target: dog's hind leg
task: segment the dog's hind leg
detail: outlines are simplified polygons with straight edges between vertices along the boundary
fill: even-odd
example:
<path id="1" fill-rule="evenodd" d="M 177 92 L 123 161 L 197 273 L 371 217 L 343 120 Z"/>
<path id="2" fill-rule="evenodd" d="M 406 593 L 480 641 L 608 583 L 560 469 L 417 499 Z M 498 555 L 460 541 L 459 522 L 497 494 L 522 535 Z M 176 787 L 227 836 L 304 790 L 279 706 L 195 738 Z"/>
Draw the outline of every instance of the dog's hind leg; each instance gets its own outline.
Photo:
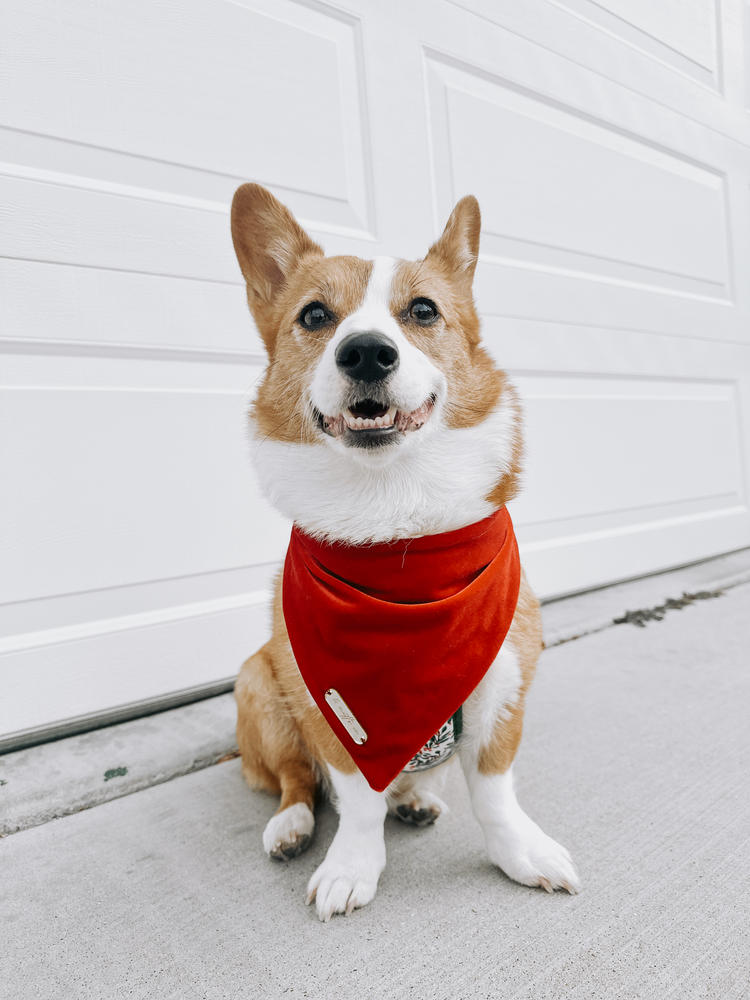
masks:
<path id="1" fill-rule="evenodd" d="M 234 689 L 238 710 L 237 739 L 242 759 L 243 773 L 250 787 L 261 788 L 281 796 L 279 808 L 266 826 L 263 835 L 263 846 L 271 858 L 287 860 L 300 854 L 309 846 L 314 828 L 313 808 L 316 788 L 315 772 L 295 720 L 289 713 L 275 679 L 269 651 L 264 647 L 244 663 Z"/>
<path id="2" fill-rule="evenodd" d="M 402 772 L 387 790 L 389 810 L 405 823 L 421 827 L 433 824 L 440 815 L 447 807 L 441 796 L 445 785 L 449 763 L 447 762 L 426 770 L 414 772 Z"/>

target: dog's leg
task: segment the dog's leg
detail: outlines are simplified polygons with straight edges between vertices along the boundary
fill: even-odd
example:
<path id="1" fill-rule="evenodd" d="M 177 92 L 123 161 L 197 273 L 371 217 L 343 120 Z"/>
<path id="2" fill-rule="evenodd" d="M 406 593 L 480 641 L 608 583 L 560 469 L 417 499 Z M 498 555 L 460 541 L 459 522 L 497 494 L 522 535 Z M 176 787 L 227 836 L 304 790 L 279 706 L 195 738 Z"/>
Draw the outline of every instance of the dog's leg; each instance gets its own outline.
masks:
<path id="1" fill-rule="evenodd" d="M 441 797 L 447 775 L 448 762 L 426 770 L 415 772 L 403 772 L 388 789 L 388 802 L 390 811 L 404 822 L 421 827 L 433 824 L 443 811 L 448 809 Z"/>
<path id="2" fill-rule="evenodd" d="M 308 885 L 307 903 L 315 902 L 320 920 L 328 921 L 335 912 L 348 914 L 370 902 L 375 896 L 379 877 L 385 865 L 384 821 L 387 809 L 386 794 L 373 791 L 359 772 L 342 773 L 329 765 L 330 782 L 340 816 L 339 827 L 324 860 L 312 876 Z"/>
<path id="3" fill-rule="evenodd" d="M 313 798 L 315 783 L 312 771 L 306 761 L 291 758 L 280 765 L 278 774 L 281 791 L 281 800 L 278 810 L 267 823 L 263 833 L 263 846 L 269 856 L 276 860 L 290 860 L 305 851 L 309 847 L 314 829 Z"/>
<path id="4" fill-rule="evenodd" d="M 288 860 L 300 854 L 309 846 L 314 828 L 313 804 L 316 785 L 315 773 L 297 725 L 285 706 L 274 677 L 270 654 L 265 646 L 243 665 L 235 687 L 235 694 L 238 710 L 237 737 L 242 759 L 243 774 L 251 787 L 260 787 L 282 796 L 278 811 L 268 822 L 263 833 L 263 846 L 267 853 L 276 860 Z"/>
<path id="5" fill-rule="evenodd" d="M 579 879 L 568 851 L 547 835 L 520 807 L 513 787 L 512 764 L 521 738 L 523 715 L 523 689 L 518 654 L 507 639 L 500 653 L 482 682 L 464 706 L 464 732 L 460 747 L 460 757 L 468 785 L 474 812 L 483 830 L 490 859 L 512 879 L 524 885 L 539 886 L 550 892 L 562 888 L 573 894 L 579 890 Z"/>

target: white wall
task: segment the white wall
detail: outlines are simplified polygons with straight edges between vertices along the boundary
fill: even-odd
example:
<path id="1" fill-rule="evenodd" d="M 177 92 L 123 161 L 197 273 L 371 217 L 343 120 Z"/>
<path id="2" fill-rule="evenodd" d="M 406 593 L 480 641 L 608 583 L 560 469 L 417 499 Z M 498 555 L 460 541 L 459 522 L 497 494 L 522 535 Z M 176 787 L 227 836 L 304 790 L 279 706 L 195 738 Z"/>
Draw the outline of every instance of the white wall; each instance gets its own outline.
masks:
<path id="1" fill-rule="evenodd" d="M 150 2 L 7 0 L 0 9 L 0 503 L 0 736 L 41 731 L 58 723 L 181 696 L 227 680 L 266 634 L 266 589 L 285 545 L 287 526 L 259 498 L 248 464 L 243 412 L 264 360 L 246 310 L 228 231 L 228 205 L 235 186 L 248 178 L 265 183 L 286 201 L 330 252 L 422 254 L 458 196 L 473 191 L 482 203 L 485 230 L 477 290 L 486 339 L 499 361 L 517 377 L 527 403 L 527 489 L 513 511 L 532 579 L 545 597 L 605 583 L 750 544 L 747 504 L 750 385 L 750 138 L 748 8 L 741 1 L 527 0 L 520 3 L 346 0 L 341 5 L 285 0 Z"/>

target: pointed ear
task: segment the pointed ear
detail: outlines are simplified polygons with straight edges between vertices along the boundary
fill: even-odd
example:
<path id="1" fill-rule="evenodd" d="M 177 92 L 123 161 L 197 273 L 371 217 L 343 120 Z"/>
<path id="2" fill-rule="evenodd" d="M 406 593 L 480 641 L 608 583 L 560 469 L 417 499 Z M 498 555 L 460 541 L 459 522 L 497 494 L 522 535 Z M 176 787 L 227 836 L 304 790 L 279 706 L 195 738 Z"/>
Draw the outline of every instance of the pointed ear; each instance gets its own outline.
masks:
<path id="1" fill-rule="evenodd" d="M 236 254 L 248 287 L 248 299 L 253 312 L 268 305 L 288 279 L 302 257 L 309 254 L 323 255 L 323 251 L 298 224 L 289 210 L 261 185 L 247 183 L 238 188 L 233 198 L 231 212 L 231 231 Z"/>
<path id="2" fill-rule="evenodd" d="M 432 246 L 426 257 L 439 262 L 447 269 L 471 285 L 476 267 L 478 257 L 481 222 L 481 216 L 477 199 L 470 195 L 461 199 L 454 208 L 449 218 L 442 235 Z"/>

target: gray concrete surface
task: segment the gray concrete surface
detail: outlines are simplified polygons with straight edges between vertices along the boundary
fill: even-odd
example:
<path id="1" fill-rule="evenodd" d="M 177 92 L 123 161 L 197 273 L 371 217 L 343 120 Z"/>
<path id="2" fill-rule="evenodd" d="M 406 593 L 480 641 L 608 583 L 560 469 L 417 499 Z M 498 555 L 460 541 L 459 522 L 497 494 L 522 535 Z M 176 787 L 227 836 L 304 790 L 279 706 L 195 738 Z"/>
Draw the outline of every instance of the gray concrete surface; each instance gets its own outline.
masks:
<path id="1" fill-rule="evenodd" d="M 12 753 L 0 754 L 0 836 L 7 835 L 212 765 L 235 749 L 235 711 L 233 695 L 225 694 L 168 711 Z M 750 548 L 664 573 L 544 604 L 543 610 L 545 642 L 550 647 L 612 626 L 615 618 L 635 609 L 652 607 L 684 593 L 733 587 L 750 580 Z"/>
<path id="2" fill-rule="evenodd" d="M 0 837 L 149 787 L 213 764 L 235 749 L 236 707 L 231 693 L 161 713 L 0 756 Z"/>
<path id="3" fill-rule="evenodd" d="M 668 571 L 546 603 L 543 608 L 545 643 L 549 647 L 610 627 L 614 619 L 629 611 L 657 606 L 669 598 L 679 598 L 682 594 L 731 588 L 750 581 L 750 549 L 746 548 L 735 552 Z"/>
<path id="4" fill-rule="evenodd" d="M 517 774 L 521 801 L 548 832 L 570 847 L 585 885 L 580 896 L 549 895 L 512 884 L 489 865 L 458 772 L 451 775 L 450 810 L 433 828 L 418 830 L 387 821 L 388 863 L 377 898 L 369 907 L 323 926 L 303 903 L 305 884 L 332 837 L 336 820 L 329 806 L 320 807 L 317 836 L 309 852 L 291 863 L 273 863 L 262 855 L 259 835 L 276 806 L 273 798 L 246 790 L 234 759 L 0 840 L 0 996 L 4 999 L 107 998 L 395 998 L 457 1000 L 468 998 L 736 999 L 750 996 L 750 796 L 747 789 L 750 760 L 750 586 L 739 586 L 717 599 L 698 602 L 642 629 L 626 624 L 545 651 L 532 693 Z"/>

